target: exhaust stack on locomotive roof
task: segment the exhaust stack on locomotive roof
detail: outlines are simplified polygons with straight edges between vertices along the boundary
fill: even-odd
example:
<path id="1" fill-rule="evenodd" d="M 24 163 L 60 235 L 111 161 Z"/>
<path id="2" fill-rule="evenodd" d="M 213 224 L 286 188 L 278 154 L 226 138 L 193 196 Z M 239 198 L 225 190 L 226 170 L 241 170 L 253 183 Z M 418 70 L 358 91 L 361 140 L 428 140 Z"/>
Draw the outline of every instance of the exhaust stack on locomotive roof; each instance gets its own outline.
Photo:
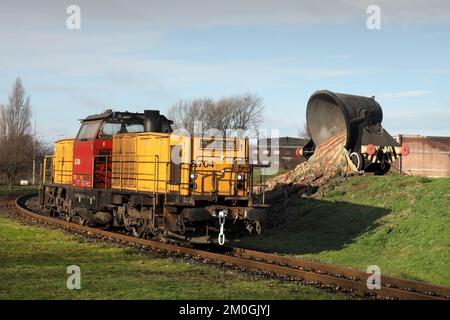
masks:
<path id="1" fill-rule="evenodd" d="M 308 101 L 306 114 L 307 126 L 311 136 L 311 141 L 297 153 L 308 157 L 314 153 L 315 146 L 323 143 L 332 137 L 345 132 L 346 139 L 345 148 L 349 151 L 350 157 L 358 170 L 373 171 L 383 173 L 388 171 L 392 162 L 401 155 L 407 156 L 409 150 L 406 146 L 402 147 L 381 125 L 383 117 L 382 109 L 374 97 L 368 97 L 337 93 L 326 90 L 322 90 L 314 93 Z"/>
<path id="2" fill-rule="evenodd" d="M 144 131 L 147 132 L 160 132 L 161 128 L 161 124 L 160 113 L 158 110 L 145 110 L 144 113 Z"/>
<path id="3" fill-rule="evenodd" d="M 167 133 L 171 133 L 172 131 L 171 125 L 173 124 L 173 121 L 169 120 L 163 115 L 161 115 L 159 110 L 144 110 L 144 123 L 143 121 L 144 128 L 144 132 L 152 132 Z"/>

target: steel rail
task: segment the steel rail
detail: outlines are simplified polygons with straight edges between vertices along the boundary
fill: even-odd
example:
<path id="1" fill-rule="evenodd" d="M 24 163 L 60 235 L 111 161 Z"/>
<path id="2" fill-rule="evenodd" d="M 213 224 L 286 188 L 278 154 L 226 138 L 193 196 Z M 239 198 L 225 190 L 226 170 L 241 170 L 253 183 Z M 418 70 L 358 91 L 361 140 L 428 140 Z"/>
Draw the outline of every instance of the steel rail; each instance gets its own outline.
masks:
<path id="1" fill-rule="evenodd" d="M 416 300 L 445 300 L 450 298 L 450 288 L 414 281 L 400 279 L 392 277 L 382 276 L 381 289 L 368 289 L 366 281 L 369 274 L 363 272 L 317 262 L 287 257 L 241 248 L 230 247 L 230 255 L 169 244 L 147 239 L 133 237 L 128 235 L 80 225 L 56 218 L 38 214 L 25 208 L 24 201 L 31 195 L 25 195 L 16 199 L 14 205 L 10 204 L 19 214 L 37 221 L 92 236 L 97 236 L 120 242 L 139 245 L 153 249 L 176 254 L 183 254 L 225 264 L 257 270 L 267 274 L 280 275 L 299 280 L 336 288 L 362 296 L 371 296 L 381 298 Z"/>
<path id="2" fill-rule="evenodd" d="M 271 263 L 280 264 L 318 273 L 332 275 L 366 283 L 368 278 L 371 274 L 361 271 L 339 266 L 308 260 L 283 256 L 237 247 L 230 247 L 230 250 L 237 256 L 261 260 Z M 407 280 L 391 276 L 381 275 L 381 287 L 393 288 L 430 295 L 439 296 L 443 298 L 450 299 L 450 288 L 445 286 L 432 284 L 413 280 Z"/>

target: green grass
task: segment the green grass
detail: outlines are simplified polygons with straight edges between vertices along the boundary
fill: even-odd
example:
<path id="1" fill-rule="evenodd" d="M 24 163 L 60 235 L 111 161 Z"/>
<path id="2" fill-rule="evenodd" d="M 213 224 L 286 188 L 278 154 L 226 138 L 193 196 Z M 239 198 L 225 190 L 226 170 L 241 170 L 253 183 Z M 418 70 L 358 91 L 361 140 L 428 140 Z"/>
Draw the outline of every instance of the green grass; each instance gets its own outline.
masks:
<path id="1" fill-rule="evenodd" d="M 259 183 L 261 178 L 262 177 L 264 181 L 285 173 L 290 170 L 288 170 L 284 168 L 279 168 L 277 172 L 274 174 L 270 175 L 266 175 L 262 176 L 260 168 L 255 168 L 253 172 L 253 175 L 254 183 Z"/>
<path id="2" fill-rule="evenodd" d="M 319 198 L 301 198 L 296 195 L 290 196 L 288 205 L 282 210 L 278 208 L 270 214 L 277 215 L 271 227 L 266 227 L 261 239 L 247 238 L 243 241 L 242 245 L 351 267 L 364 270 L 370 265 L 378 265 L 383 273 L 410 279 L 420 280 L 450 286 L 450 179 L 443 178 L 437 179 L 389 175 L 387 176 L 362 176 L 350 178 Z"/>
<path id="3" fill-rule="evenodd" d="M 216 267 L 189 262 L 178 261 L 172 258 L 139 255 L 135 250 L 99 243 L 89 243 L 80 238 L 59 231 L 33 226 L 24 226 L 8 218 L 0 217 L 0 299 L 341 299 L 346 297 L 339 294 L 332 294 L 318 288 L 249 276 L 232 270 L 222 270 Z M 81 290 L 69 290 L 66 286 L 67 277 L 66 270 L 69 265 L 78 265 L 81 269 Z"/>
<path id="4" fill-rule="evenodd" d="M 10 191 L 7 186 L 1 185 L 0 186 L 0 197 L 4 196 L 21 194 L 31 192 L 37 192 L 37 187 L 35 186 L 14 186 L 12 190 Z"/>

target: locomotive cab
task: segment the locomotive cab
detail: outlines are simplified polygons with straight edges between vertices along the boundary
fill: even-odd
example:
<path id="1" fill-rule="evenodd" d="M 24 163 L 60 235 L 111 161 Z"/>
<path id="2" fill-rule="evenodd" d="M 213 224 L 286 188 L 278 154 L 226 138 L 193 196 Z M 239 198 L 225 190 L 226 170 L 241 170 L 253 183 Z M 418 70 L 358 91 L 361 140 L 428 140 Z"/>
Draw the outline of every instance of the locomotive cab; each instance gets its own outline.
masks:
<path id="1" fill-rule="evenodd" d="M 124 112 L 114 112 L 111 110 L 107 110 L 103 113 L 98 115 L 89 116 L 81 122 L 81 126 L 74 142 L 73 177 L 73 186 L 83 188 L 107 188 L 111 187 L 111 161 L 112 147 L 113 136 L 117 134 L 130 133 L 139 133 L 145 131 L 146 115 L 149 111 L 143 114 Z M 162 132 L 171 132 L 171 121 L 157 112 L 155 119 L 164 125 L 159 127 L 165 130 Z"/>

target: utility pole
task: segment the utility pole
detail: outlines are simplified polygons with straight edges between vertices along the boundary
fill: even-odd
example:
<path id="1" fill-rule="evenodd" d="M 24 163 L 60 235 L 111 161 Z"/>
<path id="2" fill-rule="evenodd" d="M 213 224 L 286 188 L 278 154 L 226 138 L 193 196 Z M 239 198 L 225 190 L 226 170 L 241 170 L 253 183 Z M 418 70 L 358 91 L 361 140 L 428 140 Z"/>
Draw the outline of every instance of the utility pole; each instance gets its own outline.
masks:
<path id="1" fill-rule="evenodd" d="M 403 164 L 402 162 L 403 156 L 400 156 L 399 163 L 399 169 L 401 175 L 403 172 Z M 402 136 L 400 133 L 398 136 L 398 141 L 400 145 L 401 147 L 403 142 L 402 140 Z"/>
<path id="2" fill-rule="evenodd" d="M 32 181 L 32 185 L 35 185 L 36 171 L 36 121 L 36 109 L 35 107 L 34 118 L 34 129 L 33 148 L 33 166 Z"/>

